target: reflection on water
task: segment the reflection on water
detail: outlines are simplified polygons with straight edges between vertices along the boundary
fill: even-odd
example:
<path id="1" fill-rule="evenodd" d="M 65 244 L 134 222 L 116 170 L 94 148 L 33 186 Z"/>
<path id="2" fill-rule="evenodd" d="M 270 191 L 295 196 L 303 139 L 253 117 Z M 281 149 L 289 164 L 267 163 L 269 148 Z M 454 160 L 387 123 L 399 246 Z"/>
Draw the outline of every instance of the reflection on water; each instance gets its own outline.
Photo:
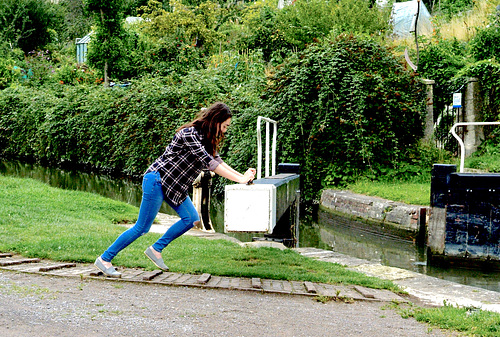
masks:
<path id="1" fill-rule="evenodd" d="M 422 265 L 425 260 L 424 248 L 419 247 L 412 242 L 387 233 L 382 233 L 380 228 L 374 228 L 367 224 L 351 220 L 341 216 L 320 211 L 318 215 L 319 229 L 320 236 L 322 241 L 329 244 L 331 249 L 338 252 L 355 252 L 356 257 L 372 261 L 377 262 L 383 265 L 388 265 L 418 272 L 423 272 Z"/>
<path id="2" fill-rule="evenodd" d="M 495 291 L 500 291 L 500 272 L 485 272 L 480 270 L 448 269 L 438 268 L 426 265 L 425 248 L 416 246 L 413 242 L 405 240 L 362 223 L 318 210 L 317 219 L 301 218 L 300 229 L 300 246 L 333 250 L 337 252 L 387 265 L 417 272 L 462 284 L 475 286 Z M 142 194 L 140 182 L 124 179 L 114 179 L 110 177 L 84 173 L 46 168 L 40 166 L 12 161 L 0 161 L 0 174 L 37 179 L 55 187 L 97 193 L 106 197 L 122 201 L 136 206 L 140 205 Z M 212 200 L 211 205 L 211 219 L 214 229 L 218 232 L 224 232 L 224 207 L 222 201 Z M 262 234 L 248 233 L 229 233 L 242 241 L 252 241 L 253 237 L 263 236 Z M 160 211 L 169 214 L 176 214 L 169 206 L 164 203 Z"/>

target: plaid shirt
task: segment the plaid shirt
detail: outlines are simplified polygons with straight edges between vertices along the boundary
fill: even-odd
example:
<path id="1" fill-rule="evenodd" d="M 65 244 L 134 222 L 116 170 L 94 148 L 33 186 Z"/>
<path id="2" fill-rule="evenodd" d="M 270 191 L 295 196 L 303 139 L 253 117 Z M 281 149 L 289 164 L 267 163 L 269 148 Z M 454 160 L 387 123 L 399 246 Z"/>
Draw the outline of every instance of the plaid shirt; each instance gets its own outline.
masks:
<path id="1" fill-rule="evenodd" d="M 172 141 L 168 146 L 163 154 L 147 169 L 145 173 L 153 172 L 155 171 L 160 173 L 163 191 L 166 199 L 171 202 L 176 206 L 180 205 L 187 197 L 189 188 L 200 172 L 204 169 L 215 170 L 218 165 L 224 161 L 217 155 L 214 157 L 210 155 L 202 144 L 203 136 L 193 127 L 183 129 L 176 133 Z"/>

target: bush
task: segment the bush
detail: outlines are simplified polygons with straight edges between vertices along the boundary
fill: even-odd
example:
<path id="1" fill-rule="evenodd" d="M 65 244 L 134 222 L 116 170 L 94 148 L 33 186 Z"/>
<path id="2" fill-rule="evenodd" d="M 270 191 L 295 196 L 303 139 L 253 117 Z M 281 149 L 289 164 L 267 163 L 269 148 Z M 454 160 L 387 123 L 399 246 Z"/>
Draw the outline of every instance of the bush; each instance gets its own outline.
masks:
<path id="1" fill-rule="evenodd" d="M 427 7 L 432 11 L 433 15 L 443 16 L 444 18 L 449 19 L 457 15 L 462 15 L 462 13 L 473 8 L 474 4 L 474 0 L 441 0 L 437 5 L 433 3 L 433 7 Z"/>
<path id="2" fill-rule="evenodd" d="M 284 56 L 292 49 L 294 45 L 285 39 L 283 31 L 279 29 L 279 10 L 267 3 L 261 2 L 257 2 L 251 5 L 245 10 L 245 14 L 242 19 L 242 27 L 246 28 L 249 32 L 241 40 L 242 45 L 240 48 L 244 49 L 246 48 L 263 51 L 263 55 L 266 60 L 271 60 L 274 54 Z M 235 25 L 232 27 L 240 27 L 240 25 Z"/>
<path id="3" fill-rule="evenodd" d="M 371 7 L 370 2 L 362 0 L 342 1 L 300 0 L 294 2 L 293 6 L 287 6 L 277 14 L 278 30 L 282 32 L 285 40 L 301 49 L 307 45 L 323 39 L 327 37 L 332 33 L 337 36 L 340 33 L 382 34 L 388 29 L 388 20 L 390 12 L 388 8 L 383 10 L 376 6 Z"/>
<path id="4" fill-rule="evenodd" d="M 279 121 L 280 161 L 296 162 L 301 164 L 303 175 L 304 195 L 307 200 L 315 200 L 322 186 L 349 182 L 362 172 L 373 171 L 378 167 L 393 167 L 399 162 L 404 160 L 407 149 L 415 145 L 422 133 L 422 124 L 419 112 L 423 110 L 422 86 L 413 74 L 405 71 L 389 50 L 369 39 L 357 38 L 351 35 L 340 35 L 336 40 L 312 46 L 291 58 L 277 71 L 267 95 L 272 107 L 271 117 Z"/>
<path id="5" fill-rule="evenodd" d="M 61 41 L 73 41 L 77 38 L 82 38 L 86 35 L 91 31 L 91 21 L 88 13 L 84 9 L 84 0 L 60 0 L 59 2 L 62 12 L 64 16 L 64 26 L 65 28 L 61 35 Z"/>
<path id="6" fill-rule="evenodd" d="M 491 15 L 491 22 L 486 28 L 480 29 L 478 31 L 472 40 L 470 41 L 471 51 L 476 60 L 486 60 L 492 58 L 496 58 L 499 62 L 500 60 L 500 12 L 499 10 L 497 15 Z"/>
<path id="7" fill-rule="evenodd" d="M 6 41 L 14 48 L 19 47 L 26 53 L 44 46 L 52 41 L 51 30 L 58 30 L 63 21 L 61 14 L 57 9 L 55 5 L 48 1 L 32 0 L 0 0 L 0 41 Z"/>
<path id="8" fill-rule="evenodd" d="M 177 127 L 193 118 L 196 113 L 216 100 L 226 101 L 235 111 L 247 108 L 258 95 L 250 91 L 259 89 L 255 72 L 263 73 L 259 54 L 243 55 L 234 54 L 218 60 L 206 70 L 193 71 L 179 81 L 163 80 L 149 77 L 134 81 L 129 89 L 113 88 L 91 85 L 56 85 L 37 88 L 24 86 L 8 88 L 0 92 L 0 155 L 11 157 L 30 157 L 55 165 L 71 162 L 109 171 L 119 171 L 133 176 L 142 174 L 149 164 L 161 154 L 170 141 Z M 245 153 L 235 157 L 249 158 L 254 155 Z M 234 149 L 243 149 L 234 144 Z M 235 163 L 246 161 L 235 159 Z M 251 165 L 247 161 L 244 168 Z M 235 63 L 242 68 L 235 67 Z"/>
<path id="9" fill-rule="evenodd" d="M 142 25 L 144 33 L 161 41 L 163 38 L 179 40 L 187 45 L 191 45 L 202 50 L 207 55 L 218 50 L 222 35 L 217 32 L 218 20 L 221 14 L 221 10 L 219 6 L 212 2 L 208 1 L 202 3 L 193 8 L 183 5 L 179 0 L 171 0 L 169 4 L 176 11 L 170 11 L 164 10 L 159 2 L 155 1 L 150 1 L 147 7 L 140 8 L 145 12 L 141 16 L 146 20 Z M 176 44 L 180 44 L 178 40 Z"/>

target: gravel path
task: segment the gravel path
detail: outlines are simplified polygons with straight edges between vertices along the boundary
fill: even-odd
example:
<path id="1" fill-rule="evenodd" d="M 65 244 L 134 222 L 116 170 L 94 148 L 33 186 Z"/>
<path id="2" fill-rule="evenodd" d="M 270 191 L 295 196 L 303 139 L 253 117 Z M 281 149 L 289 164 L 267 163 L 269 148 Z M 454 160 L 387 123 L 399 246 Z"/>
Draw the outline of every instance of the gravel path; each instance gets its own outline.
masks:
<path id="1" fill-rule="evenodd" d="M 394 310 L 387 308 L 387 303 L 379 303 L 359 301 L 352 303 L 330 302 L 323 304 L 309 297 L 271 294 L 241 291 L 164 286 L 160 285 L 55 277 L 0 270 L 0 337 L 45 336 L 182 336 L 370 336 L 374 337 L 405 336 L 451 336 L 450 332 L 442 331 L 411 319 L 404 319 Z"/>

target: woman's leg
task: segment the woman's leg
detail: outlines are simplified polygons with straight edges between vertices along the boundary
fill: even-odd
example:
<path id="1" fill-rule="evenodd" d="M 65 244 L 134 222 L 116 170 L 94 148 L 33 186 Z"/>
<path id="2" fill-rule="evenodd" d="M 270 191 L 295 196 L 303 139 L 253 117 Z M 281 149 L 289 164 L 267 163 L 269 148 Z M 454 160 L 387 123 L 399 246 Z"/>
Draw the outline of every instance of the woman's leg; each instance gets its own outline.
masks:
<path id="1" fill-rule="evenodd" d="M 191 200 L 188 196 L 184 202 L 180 205 L 176 207 L 177 206 L 169 205 L 174 209 L 181 219 L 169 228 L 167 231 L 152 247 L 156 252 L 160 252 L 171 242 L 186 232 L 194 226 L 194 223 L 200 220 L 198 213 Z"/>
<path id="2" fill-rule="evenodd" d="M 163 201 L 163 194 L 161 186 L 161 178 L 159 172 L 150 172 L 144 176 L 142 185 L 143 193 L 138 219 L 135 225 L 120 235 L 115 241 L 104 253 L 100 258 L 105 262 L 110 262 L 118 253 L 129 245 L 139 237 L 149 231 L 154 220 L 159 211 L 160 208 Z"/>

